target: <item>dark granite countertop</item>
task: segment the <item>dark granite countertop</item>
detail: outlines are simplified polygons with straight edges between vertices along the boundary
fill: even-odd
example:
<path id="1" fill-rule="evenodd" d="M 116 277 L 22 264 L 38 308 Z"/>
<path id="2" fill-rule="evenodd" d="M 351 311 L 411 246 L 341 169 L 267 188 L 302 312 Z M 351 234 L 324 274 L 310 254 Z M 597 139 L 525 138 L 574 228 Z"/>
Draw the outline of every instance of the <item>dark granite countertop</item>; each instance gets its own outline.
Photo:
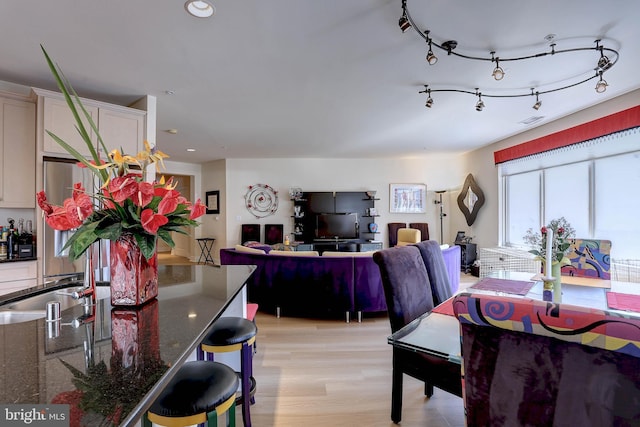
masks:
<path id="1" fill-rule="evenodd" d="M 132 425 L 136 423 L 177 369 L 192 353 L 208 328 L 222 313 L 239 293 L 255 267 L 249 266 L 159 266 L 159 297 L 137 309 L 111 308 L 108 286 L 97 286 L 97 305 L 88 308 L 78 304 L 62 311 L 61 322 L 50 322 L 40 319 L 11 324 L 0 325 L 0 402 L 16 404 L 44 404 L 61 403 L 70 404 L 71 425 L 122 425 Z M 16 295 L 0 296 L 0 310 L 2 304 L 15 299 Z M 43 293 L 42 287 L 30 290 L 36 293 Z M 18 296 L 23 297 L 30 291 L 20 291 Z"/>

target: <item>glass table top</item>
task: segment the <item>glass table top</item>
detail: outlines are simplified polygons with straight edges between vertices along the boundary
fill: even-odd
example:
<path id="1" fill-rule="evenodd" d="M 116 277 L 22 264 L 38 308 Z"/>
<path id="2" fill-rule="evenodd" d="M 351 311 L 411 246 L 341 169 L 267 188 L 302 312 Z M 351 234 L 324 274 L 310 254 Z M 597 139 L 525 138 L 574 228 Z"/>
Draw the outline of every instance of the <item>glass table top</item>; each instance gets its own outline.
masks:
<path id="1" fill-rule="evenodd" d="M 388 337 L 388 343 L 397 348 L 438 356 L 455 363 L 460 363 L 461 359 L 460 350 L 460 337 L 459 322 L 455 316 L 439 313 L 427 312 Z M 562 283 L 562 303 L 570 304 L 616 312 L 607 306 L 606 292 L 610 290 L 617 292 L 633 294 L 640 294 L 640 284 L 611 281 L 606 284 L 609 288 Z M 477 293 L 541 300 L 543 299 L 543 282 L 535 279 L 531 273 L 509 272 L 494 272 L 491 277 L 500 279 L 530 281 L 535 282 L 527 294 L 522 296 L 504 292 L 474 289 L 472 286 L 460 292 Z M 634 313 L 623 312 L 627 315 Z"/>

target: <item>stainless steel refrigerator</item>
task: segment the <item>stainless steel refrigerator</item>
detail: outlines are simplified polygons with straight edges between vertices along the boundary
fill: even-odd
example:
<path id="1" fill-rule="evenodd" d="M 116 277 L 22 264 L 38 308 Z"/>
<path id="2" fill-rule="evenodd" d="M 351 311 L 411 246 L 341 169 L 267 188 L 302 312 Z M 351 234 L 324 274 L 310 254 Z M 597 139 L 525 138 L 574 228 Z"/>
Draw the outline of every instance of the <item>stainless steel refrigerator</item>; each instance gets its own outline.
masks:
<path id="1" fill-rule="evenodd" d="M 75 161 L 64 159 L 45 157 L 44 162 L 44 190 L 51 205 L 63 205 L 64 200 L 72 196 L 73 185 L 77 182 L 82 182 L 86 191 L 91 194 L 97 190 L 93 183 L 94 178 L 93 174 L 85 168 L 78 167 Z M 85 255 L 72 263 L 68 257 L 68 250 L 63 250 L 64 245 L 74 231 L 57 231 L 45 224 L 41 228 L 41 237 L 39 243 L 44 245 L 43 249 L 44 281 L 52 281 L 64 276 L 75 275 L 83 275 L 85 270 Z M 94 256 L 95 276 L 97 280 L 108 280 L 109 272 L 108 256 L 109 246 L 109 240 L 104 240 L 94 248 Z"/>

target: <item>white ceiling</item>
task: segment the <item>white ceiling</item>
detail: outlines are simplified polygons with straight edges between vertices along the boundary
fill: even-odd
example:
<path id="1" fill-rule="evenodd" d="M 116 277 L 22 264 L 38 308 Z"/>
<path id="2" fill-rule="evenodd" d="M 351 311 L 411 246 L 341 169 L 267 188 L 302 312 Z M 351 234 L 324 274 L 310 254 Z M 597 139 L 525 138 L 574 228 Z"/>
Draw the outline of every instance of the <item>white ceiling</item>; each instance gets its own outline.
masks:
<path id="1" fill-rule="evenodd" d="M 592 45 L 596 37 L 621 53 L 618 63 L 604 75 L 610 86 L 604 94 L 594 92 L 595 81 L 541 97 L 543 107 L 533 111 L 534 98 L 484 98 L 486 109 L 475 112 L 476 97 L 458 93 L 433 93 L 434 107 L 426 110 L 422 85 L 499 93 L 505 93 L 505 88 L 527 92 L 530 87 L 546 88 L 592 74 L 597 58 L 596 52 L 554 56 L 522 63 L 502 63 L 508 75 L 499 83 L 491 78 L 492 63 L 464 61 L 436 50 L 440 60 L 432 67 L 425 63 L 426 44 L 413 29 L 403 34 L 398 27 L 402 0 L 215 0 L 216 16 L 208 19 L 194 18 L 185 13 L 183 0 L 59 0 L 51 1 L 3 1 L 0 10 L 0 80 L 49 89 L 55 88 L 40 48 L 41 42 L 62 68 L 79 95 L 125 105 L 147 94 L 158 97 L 157 143 L 173 160 L 198 163 L 221 158 L 317 157 L 352 158 L 414 156 L 436 151 L 467 151 L 531 128 L 519 122 L 536 115 L 544 117 L 537 126 L 640 87 L 640 0 L 595 1 L 591 0 L 535 1 L 494 0 L 408 0 L 411 17 L 438 42 L 450 39 L 458 40 L 457 52 L 483 56 L 493 49 L 500 56 L 548 50 L 545 35 L 556 34 L 557 49 Z M 177 135 L 166 133 L 167 129 L 178 129 Z M 188 146 L 198 150 L 187 154 Z"/>

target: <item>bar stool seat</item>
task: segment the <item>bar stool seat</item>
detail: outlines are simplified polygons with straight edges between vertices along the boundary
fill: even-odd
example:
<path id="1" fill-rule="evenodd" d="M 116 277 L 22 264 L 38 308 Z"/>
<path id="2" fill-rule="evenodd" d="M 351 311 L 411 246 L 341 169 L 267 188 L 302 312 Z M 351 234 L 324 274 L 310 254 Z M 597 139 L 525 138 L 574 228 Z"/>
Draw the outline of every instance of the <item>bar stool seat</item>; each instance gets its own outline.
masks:
<path id="1" fill-rule="evenodd" d="M 235 407 L 236 395 L 239 385 L 238 377 L 232 369 L 223 363 L 204 361 L 192 361 L 184 364 L 170 381 L 144 416 L 143 423 L 144 427 L 150 427 L 152 422 L 161 425 L 169 427 L 179 427 L 208 422 L 209 427 L 217 426 L 217 417 L 226 412 L 228 426 L 235 426 Z"/>
<path id="2" fill-rule="evenodd" d="M 238 374 L 241 380 L 242 396 L 237 400 L 242 406 L 244 427 L 251 427 L 250 413 L 249 406 L 255 402 L 254 397 L 256 386 L 252 371 L 253 347 L 255 343 L 257 332 L 257 327 L 255 323 L 243 317 L 223 317 L 216 320 L 199 347 L 197 354 L 198 360 L 205 360 L 205 352 L 208 360 L 212 361 L 215 353 L 240 351 L 241 359 L 241 368 Z"/>

